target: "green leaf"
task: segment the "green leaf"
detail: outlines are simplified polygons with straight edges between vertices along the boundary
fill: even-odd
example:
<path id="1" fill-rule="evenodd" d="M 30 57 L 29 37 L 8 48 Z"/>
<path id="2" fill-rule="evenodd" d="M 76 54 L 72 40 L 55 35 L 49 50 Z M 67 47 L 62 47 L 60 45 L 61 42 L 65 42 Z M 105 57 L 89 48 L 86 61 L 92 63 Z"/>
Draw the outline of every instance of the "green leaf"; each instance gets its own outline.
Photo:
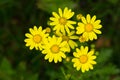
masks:
<path id="1" fill-rule="evenodd" d="M 117 4 L 119 0 L 109 0 L 107 1 L 115 5 L 116 4 Z"/>
<path id="2" fill-rule="evenodd" d="M 112 54 L 113 50 L 111 49 L 105 49 L 107 48 L 103 49 L 105 48 L 101 49 L 101 50 L 97 58 L 97 63 L 102 63 L 102 64 L 106 63 L 106 60 L 107 62 L 110 58 Z"/>
<path id="3" fill-rule="evenodd" d="M 11 65 L 9 61 L 5 58 L 3 58 L 3 59 L 0 66 L 0 72 L 10 75 L 12 75 L 14 72 L 11 67 Z"/>
<path id="4" fill-rule="evenodd" d="M 32 74 L 28 76 L 27 76 L 26 80 L 38 80 L 38 74 Z"/>

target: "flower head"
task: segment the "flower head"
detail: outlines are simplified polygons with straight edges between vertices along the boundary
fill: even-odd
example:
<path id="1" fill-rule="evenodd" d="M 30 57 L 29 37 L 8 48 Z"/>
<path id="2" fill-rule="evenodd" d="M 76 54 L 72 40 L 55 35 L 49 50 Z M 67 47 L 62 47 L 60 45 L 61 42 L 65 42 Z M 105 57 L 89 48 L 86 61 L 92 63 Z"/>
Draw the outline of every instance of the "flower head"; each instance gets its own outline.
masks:
<path id="1" fill-rule="evenodd" d="M 58 9 L 59 14 L 58 14 L 55 12 L 51 13 L 53 14 L 53 17 L 50 17 L 50 20 L 53 21 L 49 23 L 51 24 L 49 25 L 54 26 L 53 30 L 56 30 L 56 33 L 60 32 L 65 33 L 66 30 L 69 34 L 70 31 L 69 28 L 72 29 L 74 29 L 74 25 L 73 27 L 72 24 L 76 24 L 76 22 L 74 21 L 69 20 L 74 14 L 75 13 L 70 10 L 72 9 L 67 9 L 69 8 L 65 7 L 63 13 L 61 8 Z"/>
<path id="2" fill-rule="evenodd" d="M 75 33 L 75 31 L 70 31 L 72 32 L 65 34 L 67 33 L 58 33 L 57 35 L 61 37 L 62 37 L 63 42 L 64 41 L 67 41 L 67 45 L 69 49 L 69 51 L 71 47 L 73 49 L 78 46 L 76 42 L 74 40 L 78 39 L 78 36 L 74 35 Z"/>
<path id="3" fill-rule="evenodd" d="M 46 33 L 50 33 L 51 32 L 51 28 L 47 27 L 45 29 Z"/>
<path id="4" fill-rule="evenodd" d="M 48 41 L 46 43 L 43 47 L 43 49 L 42 53 L 45 54 L 46 54 L 45 59 L 46 61 L 48 59 L 50 63 L 51 61 L 52 63 L 53 59 L 56 64 L 59 60 L 60 63 L 62 60 L 62 58 L 66 58 L 65 52 L 68 52 L 69 51 L 67 47 L 66 46 L 67 42 L 66 44 L 66 41 L 62 41 L 62 39 L 63 38 L 54 36 L 52 37 L 48 37 Z"/>
<path id="5" fill-rule="evenodd" d="M 77 21 L 78 20 L 82 19 L 80 18 L 84 16 L 82 14 L 78 14 L 76 17 Z"/>
<path id="6" fill-rule="evenodd" d="M 94 50 L 92 50 L 88 52 L 88 47 L 85 47 L 85 49 L 82 45 L 80 48 L 81 49 L 76 48 L 76 52 L 73 53 L 73 54 L 75 58 L 72 59 L 72 62 L 74 62 L 74 65 L 72 66 L 76 67 L 77 70 L 80 70 L 80 68 L 82 72 L 89 71 L 89 69 L 93 69 L 93 64 L 95 64 L 97 63 L 93 60 L 96 59 L 96 56 L 92 55 L 94 54 Z"/>
<path id="7" fill-rule="evenodd" d="M 46 37 L 49 35 L 47 34 L 45 34 L 45 30 L 42 30 L 42 29 L 41 25 L 38 29 L 35 25 L 33 29 L 31 28 L 29 29 L 30 33 L 26 33 L 25 36 L 27 37 L 24 41 L 26 42 L 26 46 L 30 46 L 30 50 L 31 50 L 35 47 L 36 50 L 38 50 L 38 47 L 41 51 L 42 49 L 42 44 L 43 46 L 45 39 L 46 41 Z"/>
<path id="8" fill-rule="evenodd" d="M 103 26 L 100 24 L 101 21 L 100 20 L 96 20 L 96 16 L 94 16 L 91 18 L 91 16 L 88 13 L 85 20 L 85 17 L 81 17 L 82 22 L 78 22 L 78 27 L 76 28 L 77 29 L 77 32 L 76 32 L 77 34 L 82 34 L 84 37 L 87 37 L 88 39 L 93 40 L 93 39 L 97 39 L 97 35 L 96 34 L 101 34 L 101 31 L 99 30 Z M 95 20 L 96 20 L 96 21 Z M 83 33 L 83 34 L 82 33 Z"/>
<path id="9" fill-rule="evenodd" d="M 84 36 L 80 36 L 79 39 L 80 42 L 83 43 L 86 41 L 88 41 L 88 38 Z"/>

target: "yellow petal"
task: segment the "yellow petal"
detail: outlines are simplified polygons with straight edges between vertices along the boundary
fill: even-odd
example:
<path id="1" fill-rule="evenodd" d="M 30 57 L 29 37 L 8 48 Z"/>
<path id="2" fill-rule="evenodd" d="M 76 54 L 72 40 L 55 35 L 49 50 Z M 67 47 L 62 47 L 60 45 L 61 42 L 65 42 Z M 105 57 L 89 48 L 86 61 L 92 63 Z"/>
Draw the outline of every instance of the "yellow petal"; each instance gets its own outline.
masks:
<path id="1" fill-rule="evenodd" d="M 78 62 L 78 59 L 77 58 L 73 58 L 72 61 L 73 62 Z"/>
<path id="2" fill-rule="evenodd" d="M 87 24 L 87 22 L 85 18 L 86 17 L 81 17 L 82 22 L 85 24 Z"/>
<path id="3" fill-rule="evenodd" d="M 63 13 L 64 18 L 65 17 L 67 16 L 66 13 L 68 12 L 68 8 L 66 6 Z"/>
<path id="4" fill-rule="evenodd" d="M 50 22 L 50 25 L 54 26 L 52 25 L 57 25 L 59 23 L 57 22 Z"/>
<path id="5" fill-rule="evenodd" d="M 75 52 L 73 53 L 74 57 L 78 57 L 77 58 L 81 56 L 77 55 L 79 54 Z"/>
<path id="6" fill-rule="evenodd" d="M 30 49 L 31 51 L 34 47 L 34 44 L 31 44 Z"/>
<path id="7" fill-rule="evenodd" d="M 92 60 L 97 58 L 95 57 L 97 56 L 91 56 L 90 59 L 92 59 Z"/>
<path id="8" fill-rule="evenodd" d="M 67 23 L 72 24 L 76 24 L 76 22 L 74 21 L 68 20 Z"/>
<path id="9" fill-rule="evenodd" d="M 60 17 L 62 17 L 62 9 L 61 8 L 57 9 L 59 10 Z"/>
<path id="10" fill-rule="evenodd" d="M 73 39 L 78 39 L 80 37 L 76 36 L 71 36 L 68 38 Z"/>
<path id="11" fill-rule="evenodd" d="M 83 33 L 85 31 L 84 24 L 79 22 L 78 25 L 77 29 L 76 27 L 77 31 L 76 33 L 79 34 Z"/>
<path id="12" fill-rule="evenodd" d="M 92 69 L 93 69 L 93 67 L 90 63 L 89 65 L 89 68 Z"/>
<path id="13" fill-rule="evenodd" d="M 99 29 L 102 28 L 102 25 L 98 24 L 100 25 L 93 25 L 95 29 Z"/>
<path id="14" fill-rule="evenodd" d="M 73 27 L 72 25 L 68 23 L 64 26 L 66 27 L 70 27 L 68 28 L 74 29 L 74 25 Z"/>
<path id="15" fill-rule="evenodd" d="M 86 16 L 87 20 L 87 23 L 90 23 L 91 18 L 89 13 L 88 15 L 87 13 L 87 18 Z"/>
<path id="16" fill-rule="evenodd" d="M 45 54 L 47 55 L 43 58 L 46 60 L 49 59 L 50 55 L 51 54 Z"/>
<path id="17" fill-rule="evenodd" d="M 50 17 L 50 20 L 53 21 L 58 21 L 58 19 L 53 17 Z"/>
<path id="18" fill-rule="evenodd" d="M 58 46 L 63 47 L 68 43 L 65 41 L 64 41 Z"/>
<path id="19" fill-rule="evenodd" d="M 64 25 L 61 25 L 61 31 L 64 35 L 65 33 L 65 29 Z"/>
<path id="20" fill-rule="evenodd" d="M 29 28 L 30 33 L 33 35 L 35 35 L 36 34 L 34 30 L 31 28 Z"/>
<path id="21" fill-rule="evenodd" d="M 82 46 L 80 47 L 81 51 L 84 51 L 84 47 Z"/>
<path id="22" fill-rule="evenodd" d="M 49 62 L 52 62 L 53 60 L 53 56 L 52 54 L 49 58 Z"/>
<path id="23" fill-rule="evenodd" d="M 84 53 L 87 54 L 88 50 L 88 49 L 87 45 L 84 49 Z"/>
<path id="24" fill-rule="evenodd" d="M 83 37 L 88 38 L 89 34 L 86 32 L 84 32 L 83 35 Z"/>
<path id="25" fill-rule="evenodd" d="M 59 53 L 61 57 L 66 58 L 66 55 L 62 52 Z"/>
<path id="26" fill-rule="evenodd" d="M 69 28 L 65 26 L 65 28 L 68 34 L 70 33 L 70 32 Z"/>
<path id="27" fill-rule="evenodd" d="M 78 46 L 74 41 L 70 40 L 69 39 L 69 44 L 72 49 L 73 49 Z"/>
<path id="28" fill-rule="evenodd" d="M 36 31 L 37 31 L 37 27 L 35 25 L 33 29 Z"/>
<path id="29" fill-rule="evenodd" d="M 82 72 L 84 73 L 85 72 L 85 68 L 83 64 L 81 67 Z"/>
<path id="30" fill-rule="evenodd" d="M 93 31 L 98 34 L 99 34 L 103 33 L 99 30 L 94 29 Z"/>
<path id="31" fill-rule="evenodd" d="M 89 38 L 90 40 L 97 39 L 97 35 L 93 32 L 89 32 Z"/>
<path id="32" fill-rule="evenodd" d="M 61 37 L 59 38 L 58 38 L 56 43 L 59 45 L 61 43 L 62 39 Z"/>
<path id="33" fill-rule="evenodd" d="M 94 61 L 90 61 L 91 64 L 96 64 L 96 62 Z"/>
<path id="34" fill-rule="evenodd" d="M 61 62 L 62 60 L 61 56 L 58 56 L 58 61 Z"/>
<path id="35" fill-rule="evenodd" d="M 92 24 L 95 25 L 99 25 L 101 21 L 102 20 L 97 20 Z"/>
<path id="36" fill-rule="evenodd" d="M 92 56 L 94 54 L 94 50 L 91 50 L 88 54 L 88 56 Z"/>
<path id="37" fill-rule="evenodd" d="M 79 66 L 81 65 L 77 66 L 77 68 L 76 68 L 78 72 L 80 70 L 81 66 Z"/>
<path id="38" fill-rule="evenodd" d="M 33 36 L 31 34 L 27 33 L 24 35 L 29 38 L 33 38 Z"/>
<path id="39" fill-rule="evenodd" d="M 59 16 L 56 12 L 52 12 L 52 13 L 55 18 L 59 18 Z"/>
<path id="40" fill-rule="evenodd" d="M 57 63 L 58 61 L 58 56 L 54 56 L 54 62 Z"/>
<path id="41" fill-rule="evenodd" d="M 93 24 L 96 19 L 96 16 L 94 15 L 91 20 L 91 24 L 92 22 Z"/>

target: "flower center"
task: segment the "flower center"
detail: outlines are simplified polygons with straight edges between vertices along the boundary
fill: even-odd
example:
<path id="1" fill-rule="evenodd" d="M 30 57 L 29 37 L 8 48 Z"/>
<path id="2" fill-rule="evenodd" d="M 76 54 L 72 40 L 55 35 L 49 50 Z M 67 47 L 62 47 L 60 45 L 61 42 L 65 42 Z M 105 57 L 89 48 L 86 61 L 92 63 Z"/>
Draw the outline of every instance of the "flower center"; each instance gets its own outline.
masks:
<path id="1" fill-rule="evenodd" d="M 53 45 L 51 48 L 51 52 L 56 53 L 60 52 L 59 51 L 59 46 L 57 45 Z"/>
<path id="2" fill-rule="evenodd" d="M 67 21 L 64 17 L 62 17 L 59 19 L 59 23 L 63 25 L 65 25 Z"/>
<path id="3" fill-rule="evenodd" d="M 64 35 L 62 37 L 63 41 L 67 41 L 68 42 L 69 41 L 69 37 Z"/>
<path id="4" fill-rule="evenodd" d="M 82 64 L 86 63 L 88 59 L 87 55 L 82 55 L 82 57 L 81 55 L 79 59 Z"/>
<path id="5" fill-rule="evenodd" d="M 35 43 L 40 43 L 42 41 L 42 37 L 41 36 L 37 34 L 37 35 L 34 36 L 33 39 Z"/>
<path id="6" fill-rule="evenodd" d="M 88 32 L 92 31 L 93 29 L 93 28 L 92 24 L 86 24 L 85 26 L 85 30 Z"/>

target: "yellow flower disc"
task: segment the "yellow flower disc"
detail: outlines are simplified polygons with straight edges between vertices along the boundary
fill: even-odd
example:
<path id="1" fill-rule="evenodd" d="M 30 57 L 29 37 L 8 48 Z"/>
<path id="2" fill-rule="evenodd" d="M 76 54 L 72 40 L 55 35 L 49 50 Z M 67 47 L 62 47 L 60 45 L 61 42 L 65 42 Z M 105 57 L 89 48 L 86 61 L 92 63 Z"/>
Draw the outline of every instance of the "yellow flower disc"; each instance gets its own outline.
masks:
<path id="1" fill-rule="evenodd" d="M 59 51 L 59 46 L 57 45 L 53 45 L 51 48 L 51 52 L 56 53 L 60 52 Z"/>
<path id="2" fill-rule="evenodd" d="M 86 63 L 88 59 L 87 55 L 83 55 L 79 57 L 81 58 L 79 59 L 82 64 Z"/>
<path id="3" fill-rule="evenodd" d="M 34 42 L 37 43 L 41 42 L 42 41 L 42 37 L 40 35 L 36 34 L 33 38 Z"/>
<path id="4" fill-rule="evenodd" d="M 63 25 L 65 25 L 67 21 L 64 17 L 62 17 L 59 19 L 59 23 Z"/>
<path id="5" fill-rule="evenodd" d="M 88 33 L 89 32 L 93 30 L 93 28 L 92 24 L 89 24 L 89 23 L 85 25 L 85 29 Z"/>

